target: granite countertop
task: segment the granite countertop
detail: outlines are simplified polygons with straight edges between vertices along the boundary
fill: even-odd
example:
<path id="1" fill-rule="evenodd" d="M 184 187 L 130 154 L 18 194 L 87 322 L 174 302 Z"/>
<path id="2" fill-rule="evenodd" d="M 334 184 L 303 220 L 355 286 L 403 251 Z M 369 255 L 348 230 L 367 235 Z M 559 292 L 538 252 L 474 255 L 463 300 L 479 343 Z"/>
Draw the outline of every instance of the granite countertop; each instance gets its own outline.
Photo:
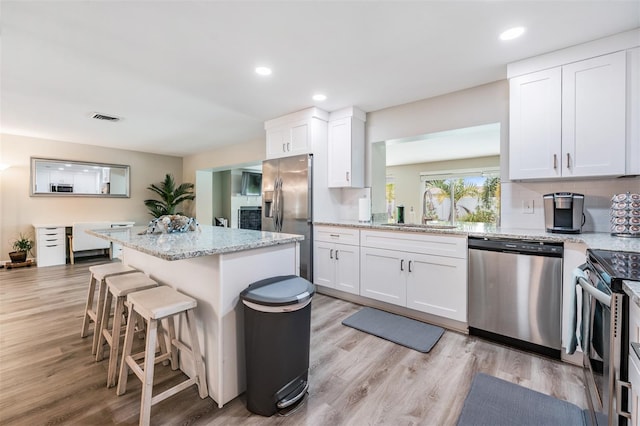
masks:
<path id="1" fill-rule="evenodd" d="M 640 238 L 630 238 L 613 236 L 608 233 L 587 232 L 578 234 L 566 234 L 550 233 L 543 230 L 510 228 L 502 228 L 491 225 L 466 223 L 456 225 L 453 229 L 436 224 L 431 227 L 420 225 L 400 224 L 372 223 L 364 223 L 356 221 L 336 221 L 334 222 L 314 222 L 314 225 L 336 226 L 366 229 L 442 234 L 469 236 L 482 238 L 487 237 L 525 239 L 544 241 L 580 243 L 586 244 L 589 248 L 620 251 L 640 252 Z"/>
<path id="2" fill-rule="evenodd" d="M 200 224 L 200 231 L 164 234 L 149 234 L 137 235 L 148 228 L 144 226 L 85 231 L 95 236 L 156 257 L 171 261 L 209 255 L 235 252 L 301 241 L 304 237 L 299 235 L 210 226 Z"/>

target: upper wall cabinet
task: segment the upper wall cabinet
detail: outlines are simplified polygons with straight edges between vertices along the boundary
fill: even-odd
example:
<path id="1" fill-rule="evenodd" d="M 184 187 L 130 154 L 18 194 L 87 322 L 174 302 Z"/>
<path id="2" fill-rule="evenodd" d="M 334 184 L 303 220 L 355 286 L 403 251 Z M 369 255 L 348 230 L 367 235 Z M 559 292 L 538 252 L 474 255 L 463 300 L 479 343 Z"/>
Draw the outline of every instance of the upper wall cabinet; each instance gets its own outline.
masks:
<path id="1" fill-rule="evenodd" d="M 527 179 L 573 177 L 618 176 L 626 174 L 626 110 L 627 106 L 626 51 L 614 53 L 512 78 L 510 82 L 510 179 Z"/>
<path id="2" fill-rule="evenodd" d="M 266 153 L 267 159 L 277 158 L 309 153 L 313 153 L 315 146 L 323 141 L 318 140 L 326 133 L 326 127 L 329 114 L 316 108 L 307 109 L 265 122 L 266 138 Z"/>
<path id="3" fill-rule="evenodd" d="M 365 130 L 366 113 L 352 107 L 330 113 L 328 128 L 328 187 L 333 188 L 339 188 L 348 187 L 359 188 L 364 186 L 364 166 Z"/>

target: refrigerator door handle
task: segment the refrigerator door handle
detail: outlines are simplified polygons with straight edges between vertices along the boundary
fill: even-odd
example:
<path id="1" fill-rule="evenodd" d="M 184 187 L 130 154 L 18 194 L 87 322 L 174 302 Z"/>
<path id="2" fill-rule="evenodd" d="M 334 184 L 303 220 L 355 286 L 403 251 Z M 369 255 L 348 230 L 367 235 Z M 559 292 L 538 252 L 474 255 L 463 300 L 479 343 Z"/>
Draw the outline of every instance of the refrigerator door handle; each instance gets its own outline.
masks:
<path id="1" fill-rule="evenodd" d="M 277 232 L 278 230 L 278 222 L 279 224 L 278 213 L 279 209 L 278 205 L 279 201 L 278 192 L 278 178 L 276 177 L 274 181 L 273 202 L 273 213 L 274 227 L 274 231 Z"/>
<path id="2" fill-rule="evenodd" d="M 278 224 L 278 232 L 282 232 L 283 222 L 283 201 L 284 203 L 282 190 L 283 182 L 281 177 L 279 178 L 278 193 L 278 219 L 279 217 Z"/>

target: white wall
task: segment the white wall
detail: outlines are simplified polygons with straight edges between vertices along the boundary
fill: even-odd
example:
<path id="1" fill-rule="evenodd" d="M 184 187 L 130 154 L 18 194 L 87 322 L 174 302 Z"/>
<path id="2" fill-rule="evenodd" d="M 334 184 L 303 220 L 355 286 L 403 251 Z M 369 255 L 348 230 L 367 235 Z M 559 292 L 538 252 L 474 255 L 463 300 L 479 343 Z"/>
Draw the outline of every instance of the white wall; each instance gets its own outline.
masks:
<path id="1" fill-rule="evenodd" d="M 27 232 L 33 235 L 32 223 L 70 224 L 75 221 L 105 221 L 118 220 L 135 221 L 137 225 L 146 225 L 151 218 L 143 202 L 146 198 L 154 198 L 152 192 L 146 189 L 151 183 L 162 182 L 166 173 L 172 173 L 178 181 L 182 175 L 182 158 L 151 154 L 43 139 L 0 134 L 0 162 L 8 163 L 12 166 L 0 173 L 0 259 L 7 259 L 11 240 L 20 232 Z M 42 196 L 34 197 L 29 195 L 30 170 L 30 160 L 32 156 L 48 158 L 130 165 L 130 198 L 68 197 Z"/>
<path id="2" fill-rule="evenodd" d="M 580 180 L 570 181 L 562 180 L 550 182 L 503 182 L 501 186 L 501 201 L 502 205 L 501 226 L 507 228 L 544 229 L 543 194 L 558 192 L 573 192 L 585 194 L 585 203 L 584 210 L 586 221 L 582 232 L 610 232 L 610 215 L 611 199 L 614 194 L 629 192 L 640 193 L 640 177 L 630 177 L 628 178 Z M 522 203 L 533 201 L 534 209 L 534 214 L 523 214 Z"/>

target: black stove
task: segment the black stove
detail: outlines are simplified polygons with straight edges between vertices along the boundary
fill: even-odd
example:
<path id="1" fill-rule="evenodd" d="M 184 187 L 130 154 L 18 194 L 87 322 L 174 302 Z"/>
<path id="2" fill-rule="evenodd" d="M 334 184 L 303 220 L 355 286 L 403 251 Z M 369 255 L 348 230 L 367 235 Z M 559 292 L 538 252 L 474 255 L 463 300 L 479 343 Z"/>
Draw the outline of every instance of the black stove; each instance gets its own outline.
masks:
<path id="1" fill-rule="evenodd" d="M 587 249 L 587 255 L 588 263 L 595 269 L 603 280 L 612 291 L 617 292 L 622 292 L 622 280 L 640 281 L 640 253 L 636 252 L 628 252 Z"/>

